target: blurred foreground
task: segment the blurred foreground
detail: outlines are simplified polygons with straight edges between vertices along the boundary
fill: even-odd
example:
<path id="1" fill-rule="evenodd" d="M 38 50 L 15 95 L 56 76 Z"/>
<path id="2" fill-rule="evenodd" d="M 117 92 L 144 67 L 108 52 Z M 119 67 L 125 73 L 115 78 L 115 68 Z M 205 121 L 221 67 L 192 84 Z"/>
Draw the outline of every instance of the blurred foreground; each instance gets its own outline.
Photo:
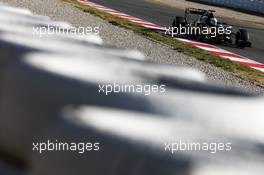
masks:
<path id="1" fill-rule="evenodd" d="M 261 175 L 263 171 L 264 154 L 263 113 L 264 99 L 229 87 L 221 87 L 208 83 L 202 73 L 196 71 L 178 67 L 151 63 L 144 60 L 144 56 L 136 51 L 116 49 L 103 45 L 101 39 L 96 35 L 81 36 L 71 31 L 73 27 L 68 23 L 52 21 L 47 17 L 33 15 L 29 10 L 13 8 L 1 4 L 0 9 L 0 108 L 0 174 L 65 175 L 85 174 L 102 175 L 167 175 L 182 174 L 199 175 L 238 174 Z M 101 87 L 114 84 L 130 85 L 128 87 L 152 87 L 152 94 L 141 93 L 147 89 L 126 91 L 113 88 L 110 94 L 101 93 Z M 44 27 L 52 27 L 68 32 L 64 33 L 36 35 L 37 28 Z M 165 86 L 165 91 L 159 91 L 155 87 Z"/>

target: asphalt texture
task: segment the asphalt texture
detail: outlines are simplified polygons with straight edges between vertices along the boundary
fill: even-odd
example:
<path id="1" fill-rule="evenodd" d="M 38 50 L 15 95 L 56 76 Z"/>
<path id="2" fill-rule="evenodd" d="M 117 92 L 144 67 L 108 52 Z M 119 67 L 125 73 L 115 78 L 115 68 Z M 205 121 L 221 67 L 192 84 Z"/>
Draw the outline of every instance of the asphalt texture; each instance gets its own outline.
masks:
<path id="1" fill-rule="evenodd" d="M 167 27 L 171 26 L 173 18 L 176 16 L 184 16 L 184 10 L 162 6 L 144 1 L 145 0 L 106 0 L 108 1 L 102 0 L 89 0 L 91 1 L 105 6 L 122 12 L 145 20 L 161 26 Z M 240 21 L 219 18 L 219 21 L 224 21 L 233 26 L 235 32 L 238 28 L 247 29 L 250 35 L 250 40 L 252 43 L 252 48 L 240 48 L 235 46 L 227 45 L 229 46 L 217 45 L 224 49 L 240 55 L 259 62 L 264 63 L 264 29 L 259 28 L 252 24 L 253 25 L 246 24 Z"/>

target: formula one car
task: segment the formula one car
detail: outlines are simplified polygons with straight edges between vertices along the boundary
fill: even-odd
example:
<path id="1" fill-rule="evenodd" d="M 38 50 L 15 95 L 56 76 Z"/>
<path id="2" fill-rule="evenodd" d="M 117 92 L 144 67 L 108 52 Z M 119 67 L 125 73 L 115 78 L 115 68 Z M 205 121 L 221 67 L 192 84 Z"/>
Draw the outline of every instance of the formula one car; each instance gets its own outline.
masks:
<path id="1" fill-rule="evenodd" d="M 176 32 L 181 34 L 184 33 L 184 35 L 200 41 L 205 42 L 223 44 L 236 45 L 240 47 L 250 47 L 251 43 L 249 40 L 249 35 L 248 31 L 244 29 L 240 29 L 239 28 L 237 32 L 233 32 L 233 27 L 225 23 L 218 22 L 218 21 L 214 14 L 215 10 L 208 10 L 192 8 L 186 8 L 184 17 L 175 17 L 172 24 L 173 30 L 181 29 Z"/>

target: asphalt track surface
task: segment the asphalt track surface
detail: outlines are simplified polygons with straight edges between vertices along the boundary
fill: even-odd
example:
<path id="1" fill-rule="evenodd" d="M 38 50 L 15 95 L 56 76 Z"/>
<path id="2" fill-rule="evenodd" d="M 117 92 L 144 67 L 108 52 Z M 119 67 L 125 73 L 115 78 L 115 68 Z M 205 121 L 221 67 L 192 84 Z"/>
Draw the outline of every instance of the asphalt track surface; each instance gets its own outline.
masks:
<path id="1" fill-rule="evenodd" d="M 184 10 L 162 6 L 144 1 L 145 0 L 106 0 L 108 1 L 102 0 L 90 0 L 90 1 L 107 7 L 112 9 L 117 10 L 135 17 L 140 18 L 158 25 L 165 27 L 171 26 L 172 21 L 175 16 L 184 16 Z M 264 29 L 259 28 L 254 25 L 244 24 L 243 22 L 234 20 L 227 19 L 223 19 L 219 18 L 220 21 L 224 21 L 233 26 L 235 30 L 238 28 L 243 28 L 248 30 L 250 35 L 250 40 L 252 43 L 252 48 L 246 48 L 242 49 L 235 46 L 227 46 L 217 45 L 224 49 L 240 55 L 259 62 L 264 64 Z"/>

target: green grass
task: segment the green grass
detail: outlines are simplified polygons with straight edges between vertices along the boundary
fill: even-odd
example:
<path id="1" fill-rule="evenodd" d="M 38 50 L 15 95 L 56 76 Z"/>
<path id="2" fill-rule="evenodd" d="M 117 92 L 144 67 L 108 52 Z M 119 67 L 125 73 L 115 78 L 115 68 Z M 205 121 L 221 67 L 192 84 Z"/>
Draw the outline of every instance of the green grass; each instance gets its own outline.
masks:
<path id="1" fill-rule="evenodd" d="M 198 48 L 173 39 L 169 37 L 163 35 L 157 32 L 137 25 L 129 21 L 112 15 L 102 11 L 96 9 L 89 6 L 84 5 L 80 3 L 75 0 L 61 0 L 68 3 L 78 8 L 83 11 L 97 16 L 107 21 L 112 24 L 131 30 L 148 38 L 156 41 L 161 42 L 172 47 L 172 49 L 176 50 L 185 54 L 186 55 L 196 58 L 198 60 L 206 62 L 230 72 L 234 75 L 241 78 L 248 80 L 256 85 L 264 88 L 264 73 L 236 63 L 220 57 Z"/>

